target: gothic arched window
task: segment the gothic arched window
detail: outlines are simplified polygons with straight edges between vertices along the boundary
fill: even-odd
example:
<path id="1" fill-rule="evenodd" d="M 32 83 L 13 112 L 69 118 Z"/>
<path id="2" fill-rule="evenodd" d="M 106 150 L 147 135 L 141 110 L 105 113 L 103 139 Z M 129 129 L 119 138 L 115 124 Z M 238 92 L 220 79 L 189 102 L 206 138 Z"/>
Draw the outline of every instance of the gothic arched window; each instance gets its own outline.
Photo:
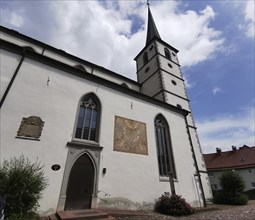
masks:
<path id="1" fill-rule="evenodd" d="M 82 99 L 80 103 L 79 113 L 77 121 L 75 134 L 75 138 L 88 140 L 93 141 L 97 141 L 98 139 L 99 128 L 100 108 L 100 103 L 98 99 L 94 94 L 90 93 L 90 94 L 85 95 Z"/>
<path id="2" fill-rule="evenodd" d="M 143 55 L 144 66 L 148 61 L 148 53 L 146 51 Z"/>
<path id="3" fill-rule="evenodd" d="M 174 164 L 173 154 L 172 149 L 170 137 L 169 128 L 168 124 L 165 118 L 164 118 L 161 114 L 156 117 L 154 122 L 155 126 L 157 149 L 158 160 L 159 172 L 160 176 L 165 176 L 167 177 L 171 173 L 174 178 L 176 178 L 176 174 Z"/>
<path id="4" fill-rule="evenodd" d="M 170 55 L 170 51 L 166 48 L 164 48 L 165 53 L 165 57 L 168 59 L 171 59 Z"/>

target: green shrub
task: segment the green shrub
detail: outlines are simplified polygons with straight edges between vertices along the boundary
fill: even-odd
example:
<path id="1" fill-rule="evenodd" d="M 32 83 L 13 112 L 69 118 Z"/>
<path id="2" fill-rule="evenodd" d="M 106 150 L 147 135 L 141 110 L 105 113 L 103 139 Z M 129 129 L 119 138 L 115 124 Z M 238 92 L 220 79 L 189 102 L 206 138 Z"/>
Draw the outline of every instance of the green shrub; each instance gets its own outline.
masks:
<path id="1" fill-rule="evenodd" d="M 165 192 L 159 199 L 156 203 L 155 206 L 155 211 L 164 214 L 176 216 L 189 215 L 193 213 L 194 213 L 194 211 L 192 207 L 185 201 L 185 199 L 178 195 L 172 195 L 168 192 Z"/>
<path id="2" fill-rule="evenodd" d="M 47 184 L 47 180 L 44 176 L 43 167 L 38 162 L 32 163 L 27 159 L 24 158 L 24 155 L 18 158 L 14 158 L 9 161 L 4 161 L 3 165 L 0 168 L 0 195 L 4 196 L 6 200 L 5 209 L 5 213 L 6 219 L 18 219 L 22 220 L 25 219 L 25 216 L 35 216 L 34 214 L 38 206 L 38 201 L 42 195 L 42 191 L 46 188 Z"/>
<path id="3" fill-rule="evenodd" d="M 223 191 L 228 192 L 231 194 L 242 193 L 245 188 L 245 184 L 242 178 L 237 172 L 233 171 L 225 171 L 220 178 L 220 185 Z"/>
<path id="4" fill-rule="evenodd" d="M 242 178 L 237 172 L 231 171 L 225 171 L 220 178 L 220 185 L 222 189 L 223 190 L 216 191 L 214 197 L 214 203 L 219 204 L 242 205 L 243 205 L 247 204 L 248 200 L 248 196 L 243 193 L 244 187 L 245 189 L 245 184 Z"/>

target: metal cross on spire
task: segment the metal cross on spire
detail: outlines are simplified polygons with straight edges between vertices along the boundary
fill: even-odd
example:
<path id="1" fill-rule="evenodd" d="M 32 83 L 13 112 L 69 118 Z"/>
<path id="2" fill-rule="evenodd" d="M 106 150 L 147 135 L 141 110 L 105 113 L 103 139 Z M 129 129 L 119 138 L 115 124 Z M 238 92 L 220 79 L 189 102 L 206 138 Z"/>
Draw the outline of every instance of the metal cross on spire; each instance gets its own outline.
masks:
<path id="1" fill-rule="evenodd" d="M 150 0 L 147 0 L 147 4 L 149 7 L 150 3 Z"/>

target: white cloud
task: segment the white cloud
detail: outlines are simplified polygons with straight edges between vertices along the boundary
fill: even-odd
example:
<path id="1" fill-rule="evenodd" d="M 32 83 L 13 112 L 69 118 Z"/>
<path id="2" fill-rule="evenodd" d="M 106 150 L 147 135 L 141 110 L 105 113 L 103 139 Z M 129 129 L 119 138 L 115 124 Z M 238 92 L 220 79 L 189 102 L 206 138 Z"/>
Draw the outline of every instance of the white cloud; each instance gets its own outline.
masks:
<path id="1" fill-rule="evenodd" d="M 47 38 L 47 43 L 92 62 L 105 67 L 133 79 L 136 79 L 136 67 L 133 59 L 141 50 L 144 46 L 146 37 L 147 21 L 147 7 L 142 0 L 137 1 L 108 1 L 104 2 L 98 1 L 50 1 L 45 4 L 39 1 L 32 6 L 25 2 L 20 3 L 12 7 L 12 11 L 6 12 L 1 17 L 9 16 L 10 13 L 16 13 L 18 7 L 23 9 L 22 17 L 15 16 L 10 20 L 4 22 L 4 24 L 18 25 L 22 25 L 22 18 L 25 22 L 27 28 L 42 40 Z M 159 31 L 163 40 L 180 50 L 179 56 L 182 66 L 191 66 L 211 58 L 222 47 L 224 40 L 221 35 L 221 32 L 209 26 L 216 15 L 212 7 L 208 6 L 199 12 L 192 11 L 180 12 L 179 7 L 182 3 L 177 1 L 154 1 L 151 5 L 152 12 Z M 44 10 L 34 12 L 33 8 L 39 8 L 42 6 Z M 134 34 L 132 27 L 136 27 L 136 31 Z"/>
<path id="2" fill-rule="evenodd" d="M 17 27 L 21 27 L 24 23 L 24 21 L 22 17 L 23 16 L 21 16 L 18 14 L 14 12 L 11 14 L 10 22 L 11 24 Z"/>
<path id="3" fill-rule="evenodd" d="M 166 1 L 157 7 L 153 8 L 153 13 L 160 33 L 162 33 L 162 38 L 172 45 L 180 50 L 179 56 L 182 66 L 191 66 L 204 61 L 213 57 L 215 53 L 221 50 L 224 40 L 221 35 L 221 32 L 216 30 L 210 26 L 210 22 L 214 19 L 215 13 L 212 7 L 208 6 L 203 10 L 198 13 L 194 11 L 190 10 L 183 13 L 178 13 L 175 11 L 168 11 L 164 13 L 161 7 L 168 8 L 168 2 Z M 177 11 L 177 5 L 175 9 Z"/>
<path id="4" fill-rule="evenodd" d="M 250 108 L 242 109 L 239 114 L 232 114 L 216 116 L 212 118 L 202 120 L 198 120 L 197 124 L 199 137 L 200 137 L 201 146 L 204 153 L 210 153 L 215 151 L 216 147 L 220 147 L 224 150 L 230 150 L 230 146 L 234 145 L 237 146 L 242 146 L 245 144 L 251 146 L 255 146 L 255 114 L 254 107 Z"/>
<path id="5" fill-rule="evenodd" d="M 254 37 L 255 35 L 255 30 L 254 32 L 255 26 L 255 2 L 252 0 L 246 2 L 246 6 L 244 12 L 244 16 L 246 23 L 246 35 L 249 37 Z"/>
<path id="6" fill-rule="evenodd" d="M 212 91 L 213 95 L 217 95 L 217 94 L 222 92 L 222 90 L 218 87 L 214 87 Z"/>
<path id="7" fill-rule="evenodd" d="M 249 38 L 254 38 L 255 34 L 255 4 L 254 0 L 245 0 L 247 1 L 237 2 L 236 4 L 239 8 L 240 9 L 241 7 L 241 17 L 240 22 L 238 26 L 240 30 L 244 31 L 245 35 Z M 237 4 L 238 3 L 240 4 Z"/>
<path id="8" fill-rule="evenodd" d="M 12 11 L 7 8 L 1 8 L 0 11 L 1 19 L 1 23 L 8 24 L 9 24 L 17 28 L 23 27 L 21 26 L 25 23 L 24 22 L 22 15 L 22 12 L 23 14 L 22 10 Z M 2 16 L 3 15 L 5 16 Z"/>

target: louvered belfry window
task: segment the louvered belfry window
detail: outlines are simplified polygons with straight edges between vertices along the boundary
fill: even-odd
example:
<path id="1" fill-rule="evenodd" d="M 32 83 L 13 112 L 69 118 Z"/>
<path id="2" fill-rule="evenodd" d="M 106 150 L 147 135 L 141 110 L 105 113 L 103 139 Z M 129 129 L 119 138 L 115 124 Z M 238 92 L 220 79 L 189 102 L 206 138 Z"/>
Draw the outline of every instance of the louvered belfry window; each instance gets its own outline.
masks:
<path id="1" fill-rule="evenodd" d="M 174 178 L 176 178 L 172 149 L 170 138 L 169 129 L 168 125 L 165 119 L 162 115 L 158 115 L 155 120 L 155 128 L 156 134 L 157 150 L 158 160 L 159 172 L 160 176 L 164 176 L 168 177 L 171 172 Z"/>
<path id="2" fill-rule="evenodd" d="M 100 106 L 98 101 L 97 101 L 95 96 L 91 94 L 89 94 L 84 97 L 81 102 L 79 112 L 78 118 L 75 135 L 75 138 L 83 139 L 93 141 L 97 141 L 98 129 L 98 123 L 100 111 Z"/>

